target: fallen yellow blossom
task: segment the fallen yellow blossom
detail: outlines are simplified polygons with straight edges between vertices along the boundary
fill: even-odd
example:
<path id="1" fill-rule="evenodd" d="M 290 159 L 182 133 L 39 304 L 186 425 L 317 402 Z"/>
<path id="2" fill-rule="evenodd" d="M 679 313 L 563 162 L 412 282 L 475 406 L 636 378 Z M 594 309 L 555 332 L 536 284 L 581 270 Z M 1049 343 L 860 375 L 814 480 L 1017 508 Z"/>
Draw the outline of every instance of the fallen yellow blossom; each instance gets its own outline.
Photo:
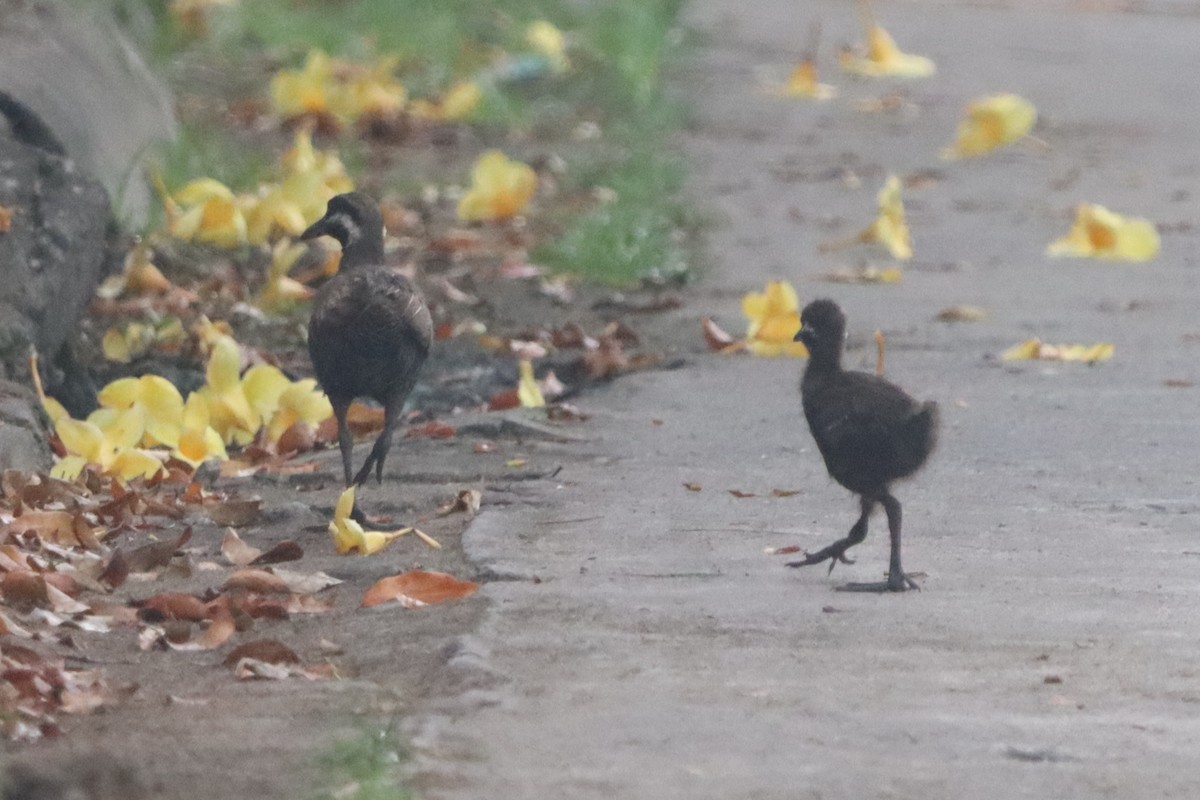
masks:
<path id="1" fill-rule="evenodd" d="M 815 62 L 810 58 L 802 61 L 793 69 L 785 83 L 776 89 L 775 93 L 789 97 L 817 100 L 826 100 L 836 96 L 836 90 L 833 86 L 818 82 L 818 75 Z"/>
<path id="2" fill-rule="evenodd" d="M 1160 248 L 1160 239 L 1154 224 L 1146 219 L 1125 217 L 1099 205 L 1082 203 L 1077 209 L 1075 221 L 1068 233 L 1048 246 L 1046 252 L 1047 256 L 1087 257 L 1138 262 L 1150 260 L 1157 256 Z"/>
<path id="3" fill-rule="evenodd" d="M 792 341 L 801 326 L 798 297 L 794 288 L 787 281 L 769 281 L 762 293 L 750 292 L 742 297 L 742 310 L 748 321 L 748 327 L 745 339 L 747 349 L 754 354 L 764 356 L 782 356 L 807 357 L 808 352 L 803 343 Z"/>
<path id="4" fill-rule="evenodd" d="M 908 261 L 912 256 L 910 232 L 906 222 L 901 193 L 901 183 L 897 176 L 890 174 L 877 196 L 879 212 L 878 216 L 870 225 L 854 236 L 844 240 L 825 243 L 819 248 L 823 251 L 831 251 L 858 244 L 880 244 L 896 259 Z M 886 276 L 895 279 L 882 282 L 893 282 L 900 279 L 900 274 Z"/>
<path id="5" fill-rule="evenodd" d="M 141 415 L 145 435 L 140 443 L 146 446 L 161 445 L 172 447 L 176 446 L 183 424 L 184 401 L 177 388 L 170 381 L 159 375 L 148 374 L 137 378 L 131 377 L 118 379 L 106 385 L 98 394 L 98 401 L 102 407 L 119 411 L 134 410 Z"/>
<path id="6" fill-rule="evenodd" d="M 521 212 L 532 198 L 537 185 L 537 177 L 532 168 L 522 162 L 511 160 L 498 150 L 490 150 L 479 156 L 472 169 L 472 185 L 458 203 L 457 211 L 459 218 L 466 221 L 503 220 L 510 218 Z"/>
<path id="7" fill-rule="evenodd" d="M 839 52 L 839 62 L 843 70 L 855 74 L 872 77 L 926 77 L 935 73 L 937 67 L 932 60 L 923 56 L 908 54 L 901 51 L 889 33 L 880 26 L 872 23 L 867 26 L 867 42 L 865 55 L 848 49 Z"/>
<path id="8" fill-rule="evenodd" d="M 472 81 L 460 81 L 452 86 L 437 100 L 422 99 L 414 100 L 409 107 L 410 113 L 415 117 L 436 120 L 458 120 L 466 118 L 473 112 L 484 95 L 478 84 Z"/>
<path id="9" fill-rule="evenodd" d="M 335 548 L 340 555 L 356 552 L 362 555 L 371 555 L 380 551 L 397 538 L 412 532 L 430 546 L 440 550 L 441 546 L 436 540 L 413 527 L 402 528 L 396 531 L 389 532 L 366 530 L 350 516 L 353 512 L 355 497 L 355 486 L 350 486 L 342 492 L 336 504 L 333 519 L 328 526 Z"/>
<path id="10" fill-rule="evenodd" d="M 1077 361 L 1090 364 L 1111 359 L 1114 353 L 1114 344 L 1101 342 L 1091 345 L 1074 344 L 1070 345 L 1048 345 L 1035 338 L 1031 338 L 1001 353 L 1000 361 L 1031 360 Z"/>
<path id="11" fill-rule="evenodd" d="M 942 157 L 948 159 L 979 156 L 1016 141 L 1028 134 L 1036 122 L 1037 112 L 1032 103 L 1017 95 L 1009 93 L 1001 93 L 973 101 L 968 105 L 964 118 L 959 124 L 954 144 L 942 151 Z"/>
<path id="12" fill-rule="evenodd" d="M 520 375 L 517 392 L 519 401 L 521 406 L 534 408 L 546 406 L 545 400 L 542 392 L 535 379 L 532 362 L 528 359 L 522 358 L 519 362 Z"/>
<path id="13" fill-rule="evenodd" d="M 245 217 L 232 190 L 220 182 L 210 178 L 200 178 L 190 182 L 173 195 L 164 197 L 169 232 L 174 236 L 185 241 L 193 241 L 209 243 L 224 247 L 233 247 L 247 243 L 247 229 Z"/>

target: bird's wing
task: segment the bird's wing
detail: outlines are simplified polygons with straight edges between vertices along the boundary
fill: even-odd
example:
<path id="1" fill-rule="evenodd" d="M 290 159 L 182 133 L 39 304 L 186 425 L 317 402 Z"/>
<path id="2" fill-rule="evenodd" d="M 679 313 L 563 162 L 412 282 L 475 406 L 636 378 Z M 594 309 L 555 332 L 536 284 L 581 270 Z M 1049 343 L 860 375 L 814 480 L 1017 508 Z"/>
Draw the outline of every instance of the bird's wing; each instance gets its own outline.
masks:
<path id="1" fill-rule="evenodd" d="M 380 269 L 347 275 L 350 280 L 331 281 L 324 296 L 320 298 L 310 324 L 310 337 L 338 338 L 351 352 L 365 359 L 386 359 L 392 356 L 398 347 L 413 347 L 423 354 L 428 352 L 432 338 L 432 319 L 423 299 L 403 276 L 389 270 Z"/>
<path id="2" fill-rule="evenodd" d="M 921 406 L 902 390 L 882 379 L 865 373 L 845 372 L 821 386 L 805 401 L 805 412 L 810 428 L 831 472 L 837 478 L 846 470 L 861 469 L 868 464 L 886 464 L 895 460 L 904 442 L 896 430 L 921 410 Z"/>

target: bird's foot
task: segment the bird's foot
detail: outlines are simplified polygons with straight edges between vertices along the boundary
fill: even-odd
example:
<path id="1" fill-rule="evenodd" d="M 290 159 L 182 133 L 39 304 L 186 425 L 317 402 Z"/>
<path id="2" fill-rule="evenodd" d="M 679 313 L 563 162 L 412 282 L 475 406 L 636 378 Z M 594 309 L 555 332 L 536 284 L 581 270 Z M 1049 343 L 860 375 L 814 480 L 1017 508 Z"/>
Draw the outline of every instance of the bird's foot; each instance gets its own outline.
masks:
<path id="1" fill-rule="evenodd" d="M 873 593 L 902 592 L 909 590 L 915 590 L 920 591 L 920 587 L 909 575 L 902 572 L 889 573 L 887 581 L 861 583 L 853 582 L 837 587 L 836 591 Z"/>
<path id="2" fill-rule="evenodd" d="M 368 480 L 371 474 L 372 470 L 376 465 L 377 460 L 373 452 L 367 458 L 362 467 L 354 478 L 353 485 L 358 486 L 364 485 Z M 379 483 L 382 484 L 382 469 L 377 469 L 377 478 Z"/>
<path id="3" fill-rule="evenodd" d="M 829 568 L 827 574 L 830 574 L 837 563 L 854 564 L 854 560 L 848 558 L 845 553 L 849 545 L 838 542 L 814 553 L 806 553 L 803 561 L 786 562 L 786 566 L 795 568 L 817 564 L 830 560 Z"/>

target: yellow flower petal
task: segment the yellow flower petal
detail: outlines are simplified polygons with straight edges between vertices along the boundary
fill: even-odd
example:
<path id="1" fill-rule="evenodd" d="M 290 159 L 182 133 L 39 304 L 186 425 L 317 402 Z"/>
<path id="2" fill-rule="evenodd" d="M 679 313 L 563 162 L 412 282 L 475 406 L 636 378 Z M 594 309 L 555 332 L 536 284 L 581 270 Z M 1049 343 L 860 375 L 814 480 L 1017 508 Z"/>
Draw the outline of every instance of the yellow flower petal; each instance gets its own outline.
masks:
<path id="1" fill-rule="evenodd" d="M 872 24 L 867 29 L 867 51 L 865 56 L 844 49 L 839 55 L 839 63 L 844 70 L 851 73 L 872 77 L 924 77 L 934 74 L 936 67 L 933 61 L 923 56 L 907 54 L 901 51 L 890 34 L 880 26 Z"/>
<path id="2" fill-rule="evenodd" d="M 239 348 L 235 340 L 228 336 L 219 336 L 213 344 L 209 361 L 206 368 L 206 377 L 207 385 L 219 392 L 228 390 L 239 384 L 241 359 Z"/>
<path id="3" fill-rule="evenodd" d="M 547 20 L 538 20 L 527 25 L 525 36 L 526 40 L 535 51 L 545 56 L 555 72 L 562 72 L 569 68 L 569 61 L 566 55 L 566 39 L 562 31 Z"/>
<path id="4" fill-rule="evenodd" d="M 83 457 L 76 455 L 72 455 L 58 459 L 51 469 L 50 473 L 51 477 L 69 481 L 73 480 L 79 476 L 87 465 L 88 461 Z"/>
<path id="5" fill-rule="evenodd" d="M 481 155 L 472 169 L 472 186 L 460 200 L 457 209 L 459 218 L 465 221 L 506 220 L 521 212 L 532 197 L 537 185 L 536 173 L 526 164 L 508 159 L 503 153 L 497 150 L 490 150 Z"/>
<path id="6" fill-rule="evenodd" d="M 1075 344 L 1069 345 L 1049 345 L 1042 343 L 1037 337 L 1018 344 L 1000 354 L 1001 361 L 1029 360 L 1079 361 L 1090 364 L 1111 359 L 1115 351 L 1114 344 L 1104 342 L 1088 345 Z"/>
<path id="7" fill-rule="evenodd" d="M 141 477 L 149 479 L 163 470 L 163 463 L 151 453 L 145 450 L 135 449 L 128 449 L 118 453 L 106 470 L 107 473 L 116 475 L 126 481 Z"/>
<path id="8" fill-rule="evenodd" d="M 762 293 L 747 293 L 742 300 L 743 311 L 748 321 L 746 340 L 747 349 L 757 355 L 807 357 L 807 351 L 802 343 L 794 342 L 793 338 L 800 328 L 799 300 L 795 289 L 787 281 L 769 281 Z"/>
<path id="9" fill-rule="evenodd" d="M 521 406 L 533 408 L 545 406 L 545 399 L 535 379 L 532 362 L 528 359 L 521 359 L 519 363 L 520 375 L 517 392 L 519 400 Z"/>
<path id="10" fill-rule="evenodd" d="M 441 118 L 449 120 L 463 119 L 473 112 L 482 97 L 482 92 L 478 84 L 471 81 L 463 81 L 453 85 L 444 95 L 440 104 Z"/>
<path id="11" fill-rule="evenodd" d="M 69 453 L 83 458 L 87 461 L 97 461 L 104 439 L 104 435 L 96 425 L 85 421 L 77 420 L 67 417 L 57 422 L 55 430 L 60 440 Z"/>
<path id="12" fill-rule="evenodd" d="M 944 158 L 953 158 L 979 156 L 999 147 L 1016 141 L 1029 133 L 1037 119 L 1036 109 L 1030 102 L 1015 94 L 1005 93 L 991 96 L 969 103 L 964 119 L 959 124 L 955 143 L 941 153 Z"/>
<path id="13" fill-rule="evenodd" d="M 71 418 L 69 413 L 63 405 L 53 397 L 45 396 L 41 398 L 42 406 L 51 422 L 55 427 L 62 420 Z"/>
<path id="14" fill-rule="evenodd" d="M 245 396 L 260 419 L 270 419 L 279 407 L 281 395 L 292 385 L 289 380 L 276 366 L 265 364 L 258 364 L 248 369 L 242 380 L 242 386 Z"/>
<path id="15" fill-rule="evenodd" d="M 316 388 L 316 381 L 312 379 L 304 379 L 289 385 L 280 395 L 277 409 L 268 426 L 268 439 L 273 442 L 278 441 L 285 431 L 295 423 L 302 421 L 315 427 L 332 415 L 332 407 L 326 395 Z"/>
<path id="16" fill-rule="evenodd" d="M 828 84 L 819 83 L 815 62 L 810 58 L 799 63 L 791 72 L 786 82 L 778 88 L 776 93 L 790 97 L 818 100 L 826 100 L 836 96 L 836 89 Z"/>
<path id="17" fill-rule="evenodd" d="M 874 242 L 884 246 L 893 257 L 900 260 L 906 260 L 912 257 L 911 241 L 901 196 L 901 183 L 897 176 L 890 174 L 878 195 L 879 217 L 860 235 L 864 241 Z"/>
<path id="18" fill-rule="evenodd" d="M 102 337 L 101 348 L 106 359 L 119 363 L 129 363 L 132 359 L 131 348 L 122 330 L 116 327 L 110 327 Z"/>
<path id="19" fill-rule="evenodd" d="M 1125 217 L 1115 213 L 1102 206 L 1093 204 L 1083 204 L 1078 207 L 1075 220 L 1067 235 L 1049 244 L 1046 253 L 1051 256 L 1087 257 L 1138 262 L 1150 260 L 1157 256 L 1160 248 L 1160 239 L 1154 224 L 1146 219 Z"/>

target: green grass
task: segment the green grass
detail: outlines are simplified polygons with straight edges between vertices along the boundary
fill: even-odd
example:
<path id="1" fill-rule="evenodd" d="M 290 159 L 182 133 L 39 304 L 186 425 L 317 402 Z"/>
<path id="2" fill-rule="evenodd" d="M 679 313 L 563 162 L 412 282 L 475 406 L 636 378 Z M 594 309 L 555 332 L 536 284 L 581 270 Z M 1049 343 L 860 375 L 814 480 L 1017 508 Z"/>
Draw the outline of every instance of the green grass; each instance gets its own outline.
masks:
<path id="1" fill-rule="evenodd" d="M 366 726 L 353 736 L 337 742 L 321 760 L 327 780 L 327 786 L 313 795 L 313 800 L 390 800 L 411 800 L 413 792 L 399 783 L 394 773 L 403 756 L 403 749 L 391 730 Z"/>
<path id="2" fill-rule="evenodd" d="M 525 26 L 534 19 L 547 18 L 568 33 L 573 68 L 566 73 L 506 82 L 484 81 L 484 100 L 473 121 L 479 141 L 511 152 L 553 152 L 565 157 L 568 189 L 576 200 L 609 188 L 616 200 L 604 203 L 544 203 L 539 213 L 560 235 L 539 245 L 537 256 L 554 269 L 612 285 L 675 279 L 688 274 L 690 242 L 696 216 L 683 198 L 684 164 L 670 153 L 670 137 L 682 126 L 683 109 L 663 92 L 663 74 L 684 50 L 677 19 L 684 0 L 604 0 L 581 4 L 567 0 L 346 0 L 253 0 L 213 10 L 208 36 L 193 40 L 176 28 L 163 0 L 106 0 L 124 22 L 186 90 L 205 92 L 213 80 L 212 64 L 224 64 L 238 85 L 225 85 L 222 91 L 233 96 L 266 95 L 266 67 L 299 65 L 312 47 L 350 58 L 369 59 L 392 53 L 401 55 L 400 74 L 413 97 L 439 91 L 455 79 L 491 74 L 497 53 L 523 53 Z M 212 176 L 238 190 L 251 190 L 274 166 L 277 142 L 228 131 L 191 127 L 163 160 L 164 178 L 172 188 L 200 175 Z M 570 135 L 582 121 L 595 122 L 603 133 L 597 141 L 577 142 Z M 343 158 L 351 169 L 363 146 L 352 136 L 342 136 Z M 382 179 L 390 187 L 412 185 L 403 174 L 405 158 Z M 443 182 L 452 183 L 464 170 L 458 170 Z"/>
<path id="3" fill-rule="evenodd" d="M 628 154 L 622 163 L 609 166 L 594 184 L 611 192 L 612 199 L 599 201 L 594 207 L 568 222 L 565 231 L 535 253 L 535 258 L 557 270 L 580 275 L 590 280 L 619 285 L 633 284 L 642 281 L 657 283 L 682 281 L 688 277 L 690 270 L 688 235 L 694 229 L 692 209 L 682 197 L 684 171 L 680 161 L 655 149 L 638 149 Z"/>

